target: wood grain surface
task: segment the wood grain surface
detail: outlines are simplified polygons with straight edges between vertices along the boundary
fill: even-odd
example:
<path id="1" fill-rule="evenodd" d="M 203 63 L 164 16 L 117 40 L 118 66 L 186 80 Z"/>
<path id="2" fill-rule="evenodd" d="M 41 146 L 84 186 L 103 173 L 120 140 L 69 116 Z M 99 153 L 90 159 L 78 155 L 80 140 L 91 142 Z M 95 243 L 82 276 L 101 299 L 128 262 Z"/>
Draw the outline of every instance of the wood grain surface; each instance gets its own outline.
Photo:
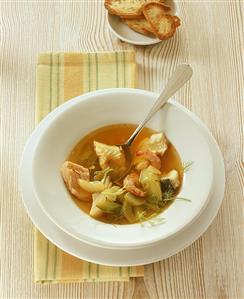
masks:
<path id="1" fill-rule="evenodd" d="M 0 167 L 1 189 L 1 275 L 0 298 L 136 298 L 244 298 L 243 279 L 243 152 L 244 43 L 244 27 L 243 23 L 244 1 L 178 1 L 179 13 L 182 20 L 182 25 L 176 36 L 168 41 L 155 46 L 135 47 L 121 42 L 109 33 L 102 1 L 82 0 L 80 1 L 1 1 L 1 42 L 0 57 L 1 87 L 0 91 L 1 111 L 1 127 L 0 132 L 1 162 Z M 168 76 L 180 62 L 189 62 L 194 70 L 194 75 L 190 83 L 176 95 L 177 100 L 195 113 L 207 124 L 219 144 L 224 156 L 226 169 L 226 189 L 225 198 L 219 213 L 211 226 L 203 236 L 188 248 L 175 256 L 161 262 L 146 266 L 144 279 L 133 279 L 128 283 L 94 283 L 47 285 L 33 285 L 33 226 L 24 209 L 20 196 L 18 182 L 18 168 L 24 145 L 34 126 L 35 73 L 37 53 L 49 51 L 97 51 L 127 49 L 133 48 L 137 53 L 137 62 L 139 66 L 139 87 L 147 90 L 160 91 Z"/>

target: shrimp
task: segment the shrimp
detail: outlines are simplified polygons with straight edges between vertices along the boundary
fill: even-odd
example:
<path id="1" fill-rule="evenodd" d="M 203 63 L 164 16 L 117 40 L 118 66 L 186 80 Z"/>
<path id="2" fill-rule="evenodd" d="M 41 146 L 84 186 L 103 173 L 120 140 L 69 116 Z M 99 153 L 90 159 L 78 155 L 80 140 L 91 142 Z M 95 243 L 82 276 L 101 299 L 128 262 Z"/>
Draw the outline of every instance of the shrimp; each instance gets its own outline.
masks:
<path id="1" fill-rule="evenodd" d="M 145 160 L 142 160 L 137 166 L 137 170 L 141 170 L 146 168 L 150 165 L 157 169 L 161 169 L 161 160 L 156 154 L 149 150 L 144 150 L 146 151 L 137 151 L 136 155 L 138 156 L 142 156 Z"/>
<path id="2" fill-rule="evenodd" d="M 61 172 L 63 179 L 66 184 L 68 189 L 74 196 L 83 201 L 91 201 L 92 197 L 90 193 L 87 192 L 80 187 L 78 183 L 78 179 L 82 179 L 88 181 L 90 177 L 88 169 L 82 166 L 69 161 L 65 161 L 62 166 L 61 168 Z"/>
<path id="3" fill-rule="evenodd" d="M 135 195 L 136 196 L 141 197 L 145 197 L 147 193 L 138 188 L 139 182 L 139 175 L 135 172 L 133 172 L 131 173 L 125 177 L 124 182 L 124 186 L 127 191 Z"/>

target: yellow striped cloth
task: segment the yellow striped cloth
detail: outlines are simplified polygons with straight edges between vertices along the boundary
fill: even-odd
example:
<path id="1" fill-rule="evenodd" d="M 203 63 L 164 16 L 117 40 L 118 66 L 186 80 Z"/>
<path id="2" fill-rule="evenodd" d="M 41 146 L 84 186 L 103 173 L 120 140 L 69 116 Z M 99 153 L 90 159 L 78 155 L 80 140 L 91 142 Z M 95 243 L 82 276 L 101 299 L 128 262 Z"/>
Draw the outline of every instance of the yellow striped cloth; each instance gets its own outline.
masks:
<path id="1" fill-rule="evenodd" d="M 136 78 L 136 71 L 135 54 L 131 51 L 122 51 L 120 52 L 80 53 L 47 53 L 39 55 L 37 68 L 36 119 L 37 123 L 53 109 L 64 102 L 76 96 L 93 90 L 114 87 L 135 87 Z M 91 281 L 128 281 L 130 277 L 144 276 L 144 268 L 140 266 L 136 267 L 113 267 L 97 265 L 74 257 L 61 250 L 50 242 L 35 228 L 34 247 L 34 264 L 35 282 L 40 283 L 74 282 Z"/>

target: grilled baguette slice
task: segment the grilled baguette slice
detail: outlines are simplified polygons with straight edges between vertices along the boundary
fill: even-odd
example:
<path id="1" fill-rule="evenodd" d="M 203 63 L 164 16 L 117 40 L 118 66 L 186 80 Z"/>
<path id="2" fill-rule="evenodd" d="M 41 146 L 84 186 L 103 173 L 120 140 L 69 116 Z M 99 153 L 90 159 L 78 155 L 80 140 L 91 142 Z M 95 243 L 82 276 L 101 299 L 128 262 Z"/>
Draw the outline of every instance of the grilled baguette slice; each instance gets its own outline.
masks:
<path id="1" fill-rule="evenodd" d="M 143 5 L 149 2 L 153 0 L 150 0 L 105 0 L 105 7 L 109 12 L 111 14 L 117 15 L 123 18 L 130 19 L 140 18 L 143 17 L 142 10 Z M 164 1 L 162 0 L 154 0 L 153 1 L 161 3 Z"/>
<path id="2" fill-rule="evenodd" d="M 169 15 L 165 9 L 165 5 L 162 4 L 157 2 L 152 2 L 144 4 L 143 9 L 143 13 L 145 17 L 150 24 L 153 29 L 154 33 L 159 39 L 164 40 L 169 38 L 173 36 L 175 32 L 177 27 L 180 26 L 180 20 L 178 17 Z"/>
<path id="3" fill-rule="evenodd" d="M 153 34 L 153 29 L 150 24 L 145 18 L 140 18 L 142 19 L 124 19 L 125 22 L 131 29 L 144 35 L 149 35 L 149 36 Z"/>

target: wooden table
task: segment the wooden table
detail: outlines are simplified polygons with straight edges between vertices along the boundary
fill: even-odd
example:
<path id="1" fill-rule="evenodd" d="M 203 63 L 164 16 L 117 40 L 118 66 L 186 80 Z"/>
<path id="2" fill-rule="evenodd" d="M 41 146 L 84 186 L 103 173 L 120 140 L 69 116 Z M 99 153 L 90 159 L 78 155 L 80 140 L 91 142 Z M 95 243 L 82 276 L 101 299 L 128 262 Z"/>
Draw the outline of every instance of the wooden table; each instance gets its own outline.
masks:
<path id="1" fill-rule="evenodd" d="M 177 35 L 169 41 L 154 46 L 142 47 L 134 47 L 119 41 L 109 33 L 102 1 L 88 0 L 75 1 L 1 1 L 1 77 L 1 144 L 1 189 L 1 226 L 2 230 L 1 257 L 1 298 L 159 298 L 244 298 L 242 269 L 244 264 L 243 257 L 243 165 L 241 160 L 243 148 L 243 129 L 244 43 L 243 18 L 244 2 L 234 1 L 179 1 L 179 14 L 182 20 L 182 25 Z M 211 226 L 203 236 L 191 246 L 175 256 L 164 261 L 146 266 L 144 279 L 133 279 L 128 283 L 87 283 L 81 284 L 33 285 L 33 226 L 24 209 L 20 196 L 18 184 L 18 168 L 23 147 L 34 126 L 35 73 L 37 53 L 48 51 L 97 51 L 127 49 L 132 48 L 137 52 L 137 61 L 139 68 L 139 87 L 147 90 L 160 91 L 168 76 L 180 62 L 189 62 L 194 70 L 194 75 L 190 83 L 177 94 L 177 100 L 198 115 L 207 125 L 218 142 L 225 158 L 226 174 L 226 189 L 225 198 L 218 215 Z"/>

